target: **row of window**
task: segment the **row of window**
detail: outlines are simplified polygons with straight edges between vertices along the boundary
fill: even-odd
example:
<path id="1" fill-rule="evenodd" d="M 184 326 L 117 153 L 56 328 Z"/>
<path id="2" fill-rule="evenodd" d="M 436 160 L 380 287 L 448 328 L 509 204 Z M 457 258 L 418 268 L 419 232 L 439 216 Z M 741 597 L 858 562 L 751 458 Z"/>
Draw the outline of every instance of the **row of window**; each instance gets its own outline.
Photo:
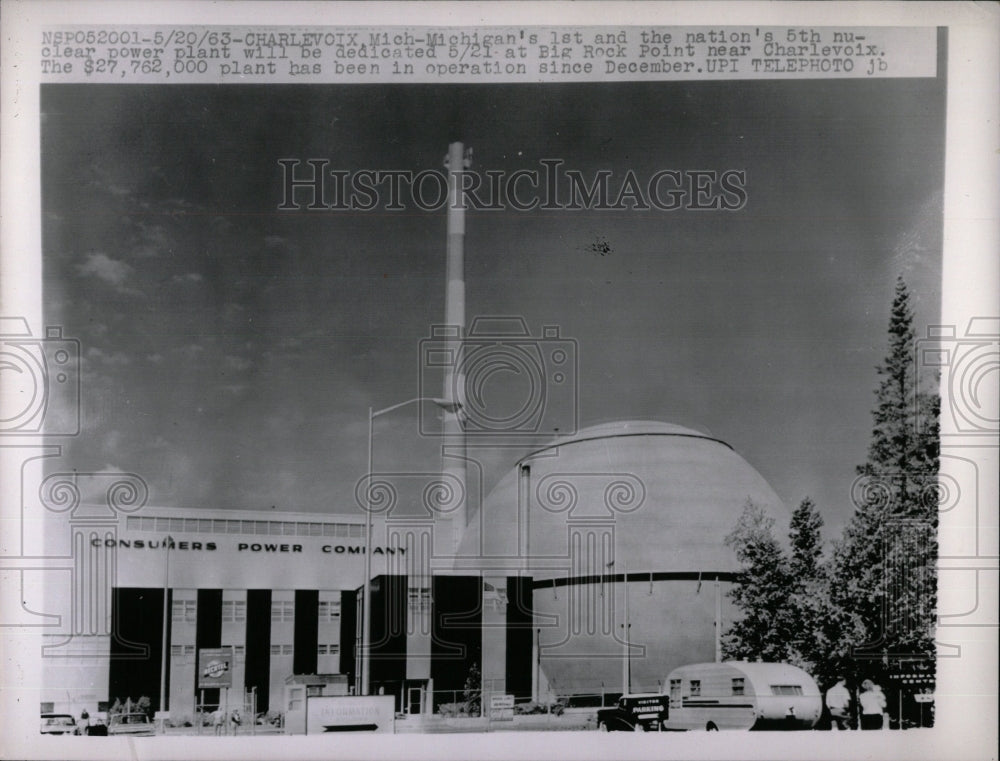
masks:
<path id="1" fill-rule="evenodd" d="M 273 521 L 134 516 L 128 516 L 126 526 L 128 531 L 146 531 L 188 533 L 234 534 L 278 536 L 305 536 L 355 538 L 363 538 L 365 529 L 363 524 L 331 522 Z"/>
<path id="2" fill-rule="evenodd" d="M 172 604 L 172 620 L 177 622 L 196 623 L 197 600 L 174 600 Z M 239 600 L 231 600 L 222 602 L 222 622 L 246 622 L 246 602 Z M 294 601 L 273 601 L 271 608 L 271 622 L 294 622 L 295 608 Z M 340 603 L 331 601 L 318 603 L 318 623 L 337 623 L 340 618 Z"/>
<path id="3" fill-rule="evenodd" d="M 174 657 L 193 656 L 195 653 L 195 645 L 171 645 L 171 655 Z M 320 643 L 317 647 L 317 655 L 338 655 L 340 651 L 339 644 L 330 644 Z M 289 644 L 275 644 L 270 646 L 270 655 L 289 655 L 293 654 L 293 645 Z M 245 645 L 232 645 L 233 654 L 235 658 L 243 658 L 245 654 Z"/>
<path id="4" fill-rule="evenodd" d="M 801 685 L 771 685 L 772 695 L 803 695 Z M 745 678 L 731 678 L 731 695 L 736 696 L 745 695 Z M 670 698 L 675 701 L 680 700 L 682 679 L 670 679 Z M 701 680 L 690 680 L 690 697 L 701 697 Z"/>
<path id="5" fill-rule="evenodd" d="M 190 656 L 194 656 L 195 652 L 195 645 L 171 645 L 171 655 L 175 657 Z M 234 657 L 241 658 L 245 655 L 245 645 L 228 646 L 232 648 Z"/>

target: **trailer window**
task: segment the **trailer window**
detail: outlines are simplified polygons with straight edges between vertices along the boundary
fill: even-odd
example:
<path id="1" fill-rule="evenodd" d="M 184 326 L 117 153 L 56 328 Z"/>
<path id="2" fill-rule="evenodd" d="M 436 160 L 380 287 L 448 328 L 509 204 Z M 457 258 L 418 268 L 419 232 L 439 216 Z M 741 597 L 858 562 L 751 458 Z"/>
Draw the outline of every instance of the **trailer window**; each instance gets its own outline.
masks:
<path id="1" fill-rule="evenodd" d="M 691 696 L 701 696 L 701 684 L 700 680 L 692 680 L 690 683 L 690 692 Z"/>
<path id="2" fill-rule="evenodd" d="M 801 685 L 771 685 L 772 693 L 775 695 L 802 695 L 803 691 Z"/>
<path id="3" fill-rule="evenodd" d="M 732 695 L 737 696 L 741 696 L 745 694 L 744 687 L 744 678 L 732 678 Z"/>

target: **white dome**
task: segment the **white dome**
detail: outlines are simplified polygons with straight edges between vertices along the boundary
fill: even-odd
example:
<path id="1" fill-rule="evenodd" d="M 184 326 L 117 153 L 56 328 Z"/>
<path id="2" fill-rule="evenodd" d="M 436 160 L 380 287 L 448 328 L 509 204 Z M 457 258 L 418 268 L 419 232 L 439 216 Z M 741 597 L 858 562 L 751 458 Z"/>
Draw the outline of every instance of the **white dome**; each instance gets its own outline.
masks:
<path id="1" fill-rule="evenodd" d="M 733 551 L 724 544 L 749 499 L 784 526 L 789 513 L 765 480 L 725 442 L 689 428 L 651 421 L 628 421 L 594 426 L 535 450 L 508 472 L 485 499 L 481 513 L 472 515 L 455 562 L 456 568 L 491 575 L 528 575 L 535 581 L 532 607 L 542 647 L 541 663 L 551 689 L 559 695 L 621 689 L 626 569 L 629 582 L 633 690 L 656 690 L 663 675 L 679 665 L 715 659 L 715 578 L 719 578 L 723 598 L 740 567 Z M 724 627 L 734 615 L 728 600 L 723 599 Z"/>
<path id="2" fill-rule="evenodd" d="M 627 421 L 587 427 L 569 438 L 553 442 L 525 456 L 486 497 L 482 511 L 472 514 L 458 554 L 457 567 L 475 568 L 480 557 L 520 560 L 519 567 L 546 576 L 555 556 L 566 555 L 567 530 L 574 526 L 601 525 L 613 528 L 616 550 L 627 559 L 630 568 L 663 571 L 737 571 L 736 557 L 724 543 L 749 499 L 780 521 L 787 521 L 787 510 L 765 480 L 727 444 L 704 433 L 671 424 L 648 421 Z"/>

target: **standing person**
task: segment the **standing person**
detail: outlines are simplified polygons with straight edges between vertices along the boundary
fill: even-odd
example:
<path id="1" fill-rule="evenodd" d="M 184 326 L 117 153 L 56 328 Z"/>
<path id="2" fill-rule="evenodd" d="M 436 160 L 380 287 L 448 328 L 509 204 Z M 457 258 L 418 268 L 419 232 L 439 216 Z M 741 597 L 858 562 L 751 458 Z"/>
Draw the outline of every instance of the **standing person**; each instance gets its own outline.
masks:
<path id="1" fill-rule="evenodd" d="M 881 689 L 871 679 L 866 679 L 862 684 L 862 691 L 859 697 L 861 709 L 861 730 L 883 729 L 883 716 L 886 706 L 886 698 Z"/>
<path id="2" fill-rule="evenodd" d="M 826 704 L 831 716 L 831 728 L 837 730 L 845 730 L 850 729 L 850 717 L 851 695 L 843 676 L 838 676 L 838 682 L 826 692 Z"/>
<path id="3" fill-rule="evenodd" d="M 83 735 L 89 735 L 90 720 L 88 711 L 84 708 L 80 715 L 80 719 L 77 725 L 78 729 L 78 734 Z"/>

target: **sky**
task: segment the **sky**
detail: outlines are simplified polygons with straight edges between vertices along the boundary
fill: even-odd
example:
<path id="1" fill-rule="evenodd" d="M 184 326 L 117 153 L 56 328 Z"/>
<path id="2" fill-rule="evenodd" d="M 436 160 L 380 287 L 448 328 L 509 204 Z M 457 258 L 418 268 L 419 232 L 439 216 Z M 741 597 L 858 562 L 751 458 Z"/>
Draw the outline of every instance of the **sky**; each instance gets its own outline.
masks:
<path id="1" fill-rule="evenodd" d="M 553 158 L 591 178 L 599 168 L 644 179 L 661 170 L 745 170 L 747 201 L 738 211 L 585 210 L 471 211 L 466 214 L 466 315 L 519 315 L 534 336 L 553 324 L 576 353 L 577 427 L 620 419 L 650 419 L 687 425 L 726 441 L 765 477 L 790 509 L 811 495 L 834 536 L 851 515 L 850 486 L 868 447 L 877 365 L 886 353 L 888 316 L 896 277 L 902 274 L 913 294 L 918 334 L 939 320 L 944 87 L 941 79 L 855 81 L 433 86 L 42 86 L 42 199 L 45 319 L 81 341 L 82 428 L 53 469 L 134 472 L 148 481 L 151 505 L 356 513 L 355 484 L 366 473 L 367 413 L 420 394 L 421 343 L 444 318 L 446 212 L 407 207 L 404 211 L 282 210 L 282 159 L 327 158 L 332 169 L 439 170 L 451 140 L 473 146 L 473 170 L 514 172 Z M 439 465 L 439 440 L 420 436 L 415 405 L 378 419 L 375 430 L 375 472 L 433 472 Z M 486 491 L 531 447 L 477 448 Z M 489 381 L 498 401 L 522 380 L 499 373 Z"/>

